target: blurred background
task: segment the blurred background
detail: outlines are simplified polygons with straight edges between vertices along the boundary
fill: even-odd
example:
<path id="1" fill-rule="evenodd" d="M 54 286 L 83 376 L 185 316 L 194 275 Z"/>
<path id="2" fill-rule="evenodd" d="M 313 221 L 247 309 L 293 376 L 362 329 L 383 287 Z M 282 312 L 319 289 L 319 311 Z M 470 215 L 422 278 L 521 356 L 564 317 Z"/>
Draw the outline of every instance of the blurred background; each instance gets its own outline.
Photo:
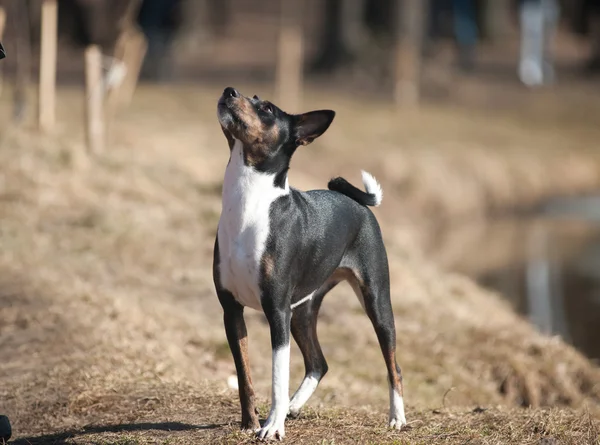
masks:
<path id="1" fill-rule="evenodd" d="M 268 82 L 274 80 L 280 49 L 280 28 L 301 28 L 302 72 L 310 82 L 321 81 L 354 92 L 384 95 L 392 89 L 401 65 L 425 65 L 420 81 L 425 84 L 424 93 L 428 98 L 450 95 L 453 74 L 470 75 L 472 80 L 506 87 L 519 81 L 528 86 L 551 85 L 560 80 L 559 84 L 572 86 L 589 79 L 600 71 L 600 7 L 596 0 L 426 0 L 308 0 L 297 3 L 274 0 L 58 0 L 58 24 L 59 48 L 58 78 L 60 82 L 80 81 L 83 77 L 83 59 L 74 55 L 91 43 L 100 45 L 104 54 L 112 54 L 124 28 L 133 28 L 142 32 L 148 44 L 141 75 L 142 80 L 165 83 L 170 82 L 242 79 Z M 2 65 L 5 71 L 14 72 L 16 58 L 24 58 L 28 64 L 35 65 L 41 34 L 41 0 L 1 1 L 8 18 L 4 31 L 7 50 L 14 55 Z M 418 51 L 418 60 L 398 61 L 401 41 L 409 47 L 405 52 Z"/>
<path id="2" fill-rule="evenodd" d="M 67 171 L 84 171 L 82 181 L 90 181 L 101 172 L 116 182 L 137 176 L 132 165 L 144 170 L 149 186 L 134 199 L 159 199 L 164 190 L 180 190 L 184 170 L 197 179 L 190 182 L 200 195 L 215 194 L 198 221 L 213 229 L 218 221 L 220 184 L 228 153 L 214 114 L 216 101 L 225 86 L 234 86 L 248 96 L 259 94 L 292 113 L 325 106 L 337 110 L 336 124 L 315 146 L 298 153 L 292 165 L 291 181 L 301 188 L 322 187 L 330 176 L 344 174 L 355 183 L 362 167 L 381 180 L 387 197 L 377 210 L 392 257 L 401 262 L 417 256 L 449 272 L 465 274 L 511 303 L 512 308 L 546 333 L 559 335 L 593 360 L 600 360 L 600 0 L 173 0 L 57 0 L 57 32 L 43 30 L 43 0 L 0 0 L 5 20 L 1 39 L 8 56 L 0 64 L 3 79 L 0 104 L 5 155 L 3 167 L 13 164 L 33 145 L 46 154 L 30 165 L 19 159 L 19 168 L 40 167 L 29 172 L 42 178 L 63 162 Z M 43 45 L 58 36 L 56 56 L 56 100 L 44 99 L 44 86 L 53 85 L 52 75 L 43 74 Z M 99 209 L 116 191 L 106 184 L 88 204 L 96 209 L 87 225 L 93 229 Z M 152 220 L 155 214 L 131 203 L 114 211 L 139 215 L 136 224 Z M 37 139 L 23 138 L 37 127 L 45 129 Z M 94 78 L 85 60 L 96 64 L 99 74 Z M 488 313 L 474 313 L 473 317 L 494 317 Z M 44 187 L 55 187 L 56 181 L 47 180 Z M 163 243 L 160 253 L 174 247 Z M 188 203 L 199 205 L 194 194 Z M 10 180 L 0 183 L 10 190 Z"/>

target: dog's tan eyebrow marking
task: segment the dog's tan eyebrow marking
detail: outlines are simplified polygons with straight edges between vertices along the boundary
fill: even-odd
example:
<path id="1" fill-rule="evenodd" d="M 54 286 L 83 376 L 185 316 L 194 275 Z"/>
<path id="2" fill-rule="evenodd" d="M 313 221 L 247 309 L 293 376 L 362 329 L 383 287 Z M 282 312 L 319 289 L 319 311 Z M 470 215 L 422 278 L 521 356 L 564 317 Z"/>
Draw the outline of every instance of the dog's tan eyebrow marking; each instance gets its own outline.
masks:
<path id="1" fill-rule="evenodd" d="M 270 148 L 277 142 L 280 134 L 280 127 L 275 123 L 271 125 L 266 124 L 260 119 L 258 108 L 262 109 L 267 104 L 272 107 L 271 103 L 265 102 L 255 106 L 249 99 L 242 99 L 238 104 L 238 112 L 241 120 L 244 126 L 244 133 L 241 137 L 244 147 L 243 151 L 245 163 L 250 166 L 256 166 L 262 162 L 268 157 Z"/>

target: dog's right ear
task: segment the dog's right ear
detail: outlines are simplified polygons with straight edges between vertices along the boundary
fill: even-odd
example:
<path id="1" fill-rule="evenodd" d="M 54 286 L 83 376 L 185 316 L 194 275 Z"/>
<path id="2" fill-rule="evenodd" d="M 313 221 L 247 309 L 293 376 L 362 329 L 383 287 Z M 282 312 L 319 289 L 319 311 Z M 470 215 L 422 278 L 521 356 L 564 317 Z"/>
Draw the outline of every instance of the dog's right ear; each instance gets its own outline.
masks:
<path id="1" fill-rule="evenodd" d="M 295 141 L 297 146 L 310 144 L 313 140 L 322 135 L 329 127 L 335 116 L 335 112 L 331 110 L 318 110 L 295 116 Z"/>

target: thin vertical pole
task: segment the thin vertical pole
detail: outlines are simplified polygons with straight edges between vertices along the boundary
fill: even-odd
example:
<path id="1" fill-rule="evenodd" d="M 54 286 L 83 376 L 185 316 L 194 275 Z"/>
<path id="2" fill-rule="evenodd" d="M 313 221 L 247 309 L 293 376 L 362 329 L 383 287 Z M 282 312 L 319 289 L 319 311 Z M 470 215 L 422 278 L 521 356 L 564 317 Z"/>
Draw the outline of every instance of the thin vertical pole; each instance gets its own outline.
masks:
<path id="1" fill-rule="evenodd" d="M 39 115 L 39 127 L 44 131 L 50 131 L 54 127 L 55 121 L 56 72 L 57 52 L 57 0 L 44 0 L 42 4 L 41 25 L 41 43 L 39 93 L 39 105 L 38 109 Z"/>
<path id="2" fill-rule="evenodd" d="M 102 56 L 101 51 L 98 45 L 89 45 L 85 51 L 86 104 L 86 131 L 88 148 L 90 152 L 97 154 L 103 151 L 104 147 L 104 113 L 103 109 L 104 95 L 104 89 L 102 75 Z"/>
<path id="3" fill-rule="evenodd" d="M 281 0 L 281 16 L 279 38 L 276 80 L 278 101 L 284 107 L 292 111 L 298 111 L 301 104 L 303 52 L 303 39 L 301 13 L 301 2 L 298 0 Z"/>
<path id="4" fill-rule="evenodd" d="M 394 90 L 394 100 L 397 105 L 410 106 L 418 104 L 420 100 L 421 57 L 424 33 L 425 16 L 429 2 L 425 0 L 396 0 L 396 15 L 397 19 L 396 26 L 396 64 Z"/>

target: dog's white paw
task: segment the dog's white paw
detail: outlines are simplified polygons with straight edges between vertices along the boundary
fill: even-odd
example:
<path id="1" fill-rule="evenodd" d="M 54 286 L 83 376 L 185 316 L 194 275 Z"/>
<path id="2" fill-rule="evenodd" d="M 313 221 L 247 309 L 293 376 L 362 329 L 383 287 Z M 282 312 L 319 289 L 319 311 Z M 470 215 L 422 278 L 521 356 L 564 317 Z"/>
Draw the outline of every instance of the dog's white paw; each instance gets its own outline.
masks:
<path id="1" fill-rule="evenodd" d="M 390 400 L 389 423 L 389 427 L 397 430 L 401 430 L 407 423 L 406 421 L 405 414 L 403 398 L 399 393 L 390 386 Z"/>
<path id="2" fill-rule="evenodd" d="M 263 427 L 257 430 L 256 435 L 261 440 L 268 440 L 272 439 L 283 440 L 285 436 L 285 430 L 284 425 L 285 419 L 278 421 L 272 421 L 269 417 Z"/>
<path id="3" fill-rule="evenodd" d="M 407 423 L 404 415 L 398 416 L 400 415 L 397 415 L 389 418 L 389 427 L 393 429 L 400 430 L 405 426 L 407 425 Z"/>

